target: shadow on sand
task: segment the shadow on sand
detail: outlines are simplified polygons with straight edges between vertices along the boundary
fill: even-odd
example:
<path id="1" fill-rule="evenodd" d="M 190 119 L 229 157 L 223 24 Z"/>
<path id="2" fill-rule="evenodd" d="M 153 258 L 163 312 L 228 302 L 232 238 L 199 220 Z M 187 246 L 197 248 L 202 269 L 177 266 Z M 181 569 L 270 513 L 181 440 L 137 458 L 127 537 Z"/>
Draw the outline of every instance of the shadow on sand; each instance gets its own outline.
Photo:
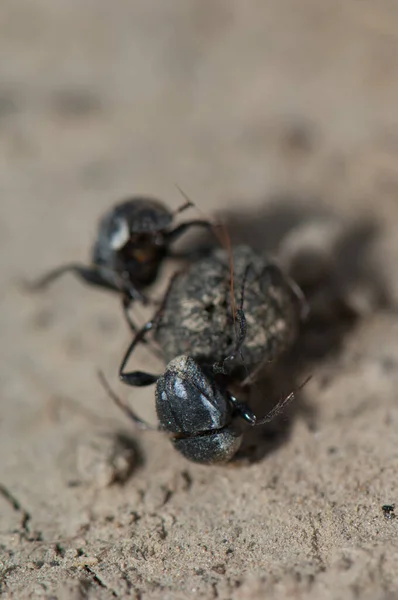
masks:
<path id="1" fill-rule="evenodd" d="M 291 391 L 298 390 L 292 403 L 269 424 L 256 428 L 246 428 L 242 446 L 236 458 L 238 462 L 256 462 L 275 450 L 289 438 L 295 418 L 301 416 L 312 430 L 316 428 L 316 409 L 307 402 L 305 388 L 298 389 L 309 375 L 316 377 L 317 366 L 326 358 L 337 357 L 345 339 L 359 320 L 365 317 L 350 298 L 351 291 L 355 289 L 356 297 L 367 294 L 371 291 L 373 310 L 388 305 L 387 288 L 371 258 L 372 247 L 379 234 L 378 224 L 369 220 L 362 220 L 346 222 L 337 215 L 323 208 L 319 202 L 290 197 L 279 197 L 251 210 L 244 209 L 224 212 L 220 216 L 228 231 L 233 245 L 247 244 L 260 254 L 268 253 L 279 258 L 283 253 L 285 241 L 302 229 L 302 244 L 297 244 L 296 253 L 287 264 L 282 264 L 292 277 L 301 286 L 309 305 L 309 317 L 302 325 L 297 341 L 287 356 L 268 374 L 266 369 L 250 390 L 243 390 L 253 411 L 260 417 L 268 413 L 280 398 L 287 396 Z M 316 256 L 317 248 L 306 244 L 305 231 L 309 225 L 316 233 L 316 227 L 323 227 L 327 233 L 329 224 L 335 234 L 324 240 L 325 248 L 319 247 L 320 256 Z"/>

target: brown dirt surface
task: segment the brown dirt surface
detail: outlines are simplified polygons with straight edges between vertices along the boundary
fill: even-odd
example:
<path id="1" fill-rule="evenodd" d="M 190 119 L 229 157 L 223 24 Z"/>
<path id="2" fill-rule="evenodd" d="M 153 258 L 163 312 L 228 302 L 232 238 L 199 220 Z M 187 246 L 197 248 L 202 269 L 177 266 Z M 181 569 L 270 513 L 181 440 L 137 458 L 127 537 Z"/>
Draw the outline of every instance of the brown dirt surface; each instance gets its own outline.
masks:
<path id="1" fill-rule="evenodd" d="M 387 0 L 271 0 L 131 0 L 107 1 L 2 0 L 0 24 L 0 266 L 1 274 L 0 305 L 0 592 L 4 598 L 83 599 L 281 598 L 385 600 L 398 597 L 398 520 L 384 516 L 381 505 L 398 503 L 398 407 L 397 403 L 398 327 L 396 305 L 398 298 L 398 4 Z M 153 389 L 129 389 L 117 382 L 117 367 L 130 338 L 117 298 L 80 284 L 67 275 L 43 294 L 29 295 L 19 283 L 61 263 L 86 259 L 98 218 L 111 204 L 131 194 L 150 193 L 176 208 L 181 202 L 177 182 L 205 213 L 224 212 L 233 241 L 251 243 L 256 250 L 279 251 L 304 279 L 318 320 L 301 338 L 268 399 L 313 375 L 283 418 L 245 441 L 251 459 L 218 467 L 195 466 L 176 453 L 165 436 L 137 431 L 108 399 L 95 373 L 101 367 L 114 388 L 145 418 L 155 421 Z M 162 363 L 143 348 L 136 358 L 137 368 L 160 369 Z M 297 238 L 283 246 L 284 235 L 302 226 Z M 253 405 L 264 412 L 264 394 L 258 393 Z M 137 306 L 134 317 L 142 321 L 146 314 Z"/>

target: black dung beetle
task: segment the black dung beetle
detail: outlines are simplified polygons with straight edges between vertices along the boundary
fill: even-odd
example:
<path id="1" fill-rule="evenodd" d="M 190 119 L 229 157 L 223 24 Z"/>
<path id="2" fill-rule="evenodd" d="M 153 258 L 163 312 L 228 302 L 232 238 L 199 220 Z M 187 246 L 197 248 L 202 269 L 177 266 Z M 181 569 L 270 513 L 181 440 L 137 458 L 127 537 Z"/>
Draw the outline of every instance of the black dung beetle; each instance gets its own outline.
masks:
<path id="1" fill-rule="evenodd" d="M 157 427 L 151 426 L 140 418 L 109 386 L 102 373 L 99 373 L 100 380 L 110 396 L 115 402 L 140 429 L 155 430 L 168 434 L 173 445 L 184 457 L 193 462 L 210 465 L 230 461 L 239 449 L 242 439 L 242 432 L 235 421 L 235 417 L 240 417 L 252 426 L 262 425 L 273 420 L 294 397 L 294 391 L 279 401 L 264 418 L 258 419 L 246 404 L 237 400 L 220 380 L 220 371 L 200 364 L 189 356 L 179 356 L 171 361 L 162 375 L 156 376 L 140 372 L 125 373 L 121 370 L 121 379 L 128 384 L 140 387 L 156 383 L 156 410 L 159 422 Z"/>
<path id="2" fill-rule="evenodd" d="M 177 254 L 173 255 L 169 246 L 192 226 L 213 227 L 209 221 L 198 219 L 188 221 L 171 228 L 172 222 L 176 215 L 193 206 L 188 200 L 174 212 L 169 211 L 164 204 L 153 198 L 140 196 L 129 199 L 114 206 L 99 221 L 96 239 L 91 252 L 91 264 L 86 266 L 79 264 L 67 264 L 54 269 L 28 285 L 30 290 L 41 290 L 65 273 L 72 272 L 88 284 L 119 292 L 121 296 L 126 317 L 132 330 L 136 329 L 129 316 L 128 309 L 133 301 L 137 300 L 147 303 L 143 290 L 155 281 L 162 261 L 168 256 L 182 256 Z"/>
<path id="3" fill-rule="evenodd" d="M 252 340 L 252 334 L 248 332 L 248 322 L 243 307 L 246 281 L 253 270 L 252 261 L 246 261 L 242 273 L 240 307 L 236 311 L 230 325 L 232 345 L 231 350 L 221 355 L 221 347 L 205 356 L 195 345 L 195 332 L 202 334 L 201 328 L 187 332 L 192 344 L 190 353 L 180 354 L 169 361 L 164 373 L 159 375 L 138 371 L 126 372 L 125 367 L 130 356 L 138 344 L 143 341 L 151 330 L 156 333 L 167 306 L 167 301 L 175 282 L 181 274 L 176 274 L 172 279 L 161 306 L 152 320 L 146 323 L 133 339 L 122 361 L 119 371 L 120 380 L 129 385 L 139 387 L 156 384 L 155 397 L 159 426 L 153 428 L 138 417 L 134 411 L 110 389 L 102 374 L 100 376 L 103 384 L 113 399 L 126 414 L 140 427 L 145 429 L 156 429 L 168 434 L 175 448 L 189 460 L 205 464 L 211 464 L 227 462 L 235 455 L 242 441 L 242 432 L 236 422 L 236 417 L 240 417 L 252 426 L 264 424 L 272 420 L 294 396 L 293 392 L 283 399 L 263 418 L 259 420 L 245 403 L 239 401 L 229 390 L 238 357 L 243 364 L 247 338 Z M 174 319 L 181 322 L 182 316 L 176 305 Z M 275 294 L 271 293 L 268 300 L 273 302 L 271 310 L 275 311 Z M 289 288 L 289 293 L 293 296 L 292 305 L 298 302 L 294 292 Z M 268 347 L 263 345 L 262 352 L 266 351 Z M 217 342 L 217 338 L 210 337 L 213 342 Z M 260 302 L 265 302 L 266 298 L 262 297 Z M 275 312 L 270 313 L 275 317 Z"/>

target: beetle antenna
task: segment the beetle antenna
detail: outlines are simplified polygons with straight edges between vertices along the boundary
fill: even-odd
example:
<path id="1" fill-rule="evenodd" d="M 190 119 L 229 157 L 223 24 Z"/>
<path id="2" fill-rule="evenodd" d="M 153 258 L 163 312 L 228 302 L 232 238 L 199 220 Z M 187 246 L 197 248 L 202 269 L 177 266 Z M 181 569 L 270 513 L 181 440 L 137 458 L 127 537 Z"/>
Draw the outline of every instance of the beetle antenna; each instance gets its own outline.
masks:
<path id="1" fill-rule="evenodd" d="M 281 398 L 277 403 L 266 416 L 261 419 L 255 421 L 254 425 L 259 426 L 267 423 L 271 421 L 280 414 L 291 401 L 295 398 L 295 394 L 305 386 L 312 377 L 312 375 L 310 375 L 294 390 L 286 396 Z"/>
<path id="2" fill-rule="evenodd" d="M 226 370 L 225 366 L 227 362 L 232 362 L 238 353 L 246 372 L 246 379 L 249 375 L 248 370 L 243 357 L 242 348 L 246 336 L 247 326 L 245 314 L 243 309 L 244 301 L 244 292 L 248 273 L 251 266 L 250 264 L 246 266 L 241 286 L 241 297 L 239 307 L 235 312 L 235 329 L 236 341 L 234 349 L 221 363 L 215 363 L 213 366 L 214 371 L 218 373 L 222 373 L 226 374 Z"/>
<path id="3" fill-rule="evenodd" d="M 225 247 L 225 243 L 224 238 L 220 235 L 219 231 L 220 227 L 222 227 L 221 223 L 212 221 L 208 216 L 205 211 L 200 208 L 176 182 L 174 185 L 186 201 L 184 205 L 182 205 L 181 209 L 178 209 L 178 212 L 180 212 L 186 208 L 190 207 L 194 207 L 202 216 L 206 220 L 212 225 L 213 232 L 222 247 Z"/>

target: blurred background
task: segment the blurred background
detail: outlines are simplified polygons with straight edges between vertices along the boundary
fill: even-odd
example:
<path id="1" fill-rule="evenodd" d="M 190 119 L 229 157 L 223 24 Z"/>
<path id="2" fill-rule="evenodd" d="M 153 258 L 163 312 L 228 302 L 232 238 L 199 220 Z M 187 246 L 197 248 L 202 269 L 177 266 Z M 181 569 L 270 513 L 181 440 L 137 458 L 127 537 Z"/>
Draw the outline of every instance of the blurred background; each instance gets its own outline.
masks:
<path id="1" fill-rule="evenodd" d="M 119 417 L 96 380 L 95 369 L 100 366 L 113 379 L 129 336 L 115 298 L 84 287 L 68 275 L 42 296 L 29 297 L 18 288 L 20 278 L 33 278 L 55 265 L 88 259 L 98 217 L 115 202 L 138 193 L 155 195 L 175 209 L 182 202 L 177 183 L 205 213 L 223 212 L 233 239 L 250 241 L 259 249 L 279 251 L 284 236 L 298 224 L 326 218 L 351 232 L 338 247 L 334 275 L 341 272 L 350 307 L 368 317 L 386 291 L 374 282 L 382 274 L 393 304 L 398 294 L 396 267 L 398 255 L 398 3 L 387 0 L 273 0 L 116 0 L 2 0 L 0 10 L 0 183 L 1 357 L 0 477 L 36 511 L 36 527 L 49 536 L 78 529 L 82 496 L 70 490 L 64 498 L 68 448 L 89 426 L 72 406 L 80 405 L 110 418 Z M 152 455 L 145 478 L 168 461 L 181 461 L 171 452 L 165 459 L 165 442 L 152 439 L 141 443 Z M 133 396 L 145 415 L 153 418 L 153 389 Z M 385 348 L 390 325 L 371 335 L 371 354 Z M 363 264 L 372 245 L 372 276 Z M 366 271 L 364 289 L 351 284 L 357 274 L 362 282 Z M 69 408 L 60 410 L 59 398 L 70 398 Z M 4 516 L 7 531 L 11 513 Z M 391 354 L 398 353 L 391 341 Z"/>

